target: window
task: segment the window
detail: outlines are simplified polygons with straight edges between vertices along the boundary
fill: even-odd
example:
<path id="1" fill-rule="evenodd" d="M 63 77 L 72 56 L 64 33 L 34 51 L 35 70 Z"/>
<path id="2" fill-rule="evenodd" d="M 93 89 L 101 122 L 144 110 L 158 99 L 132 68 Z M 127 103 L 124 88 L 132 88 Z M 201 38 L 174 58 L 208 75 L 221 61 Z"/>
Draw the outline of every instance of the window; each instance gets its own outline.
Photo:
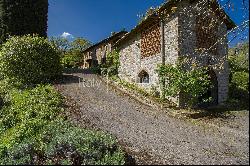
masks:
<path id="1" fill-rule="evenodd" d="M 146 71 L 142 70 L 144 71 L 141 71 L 139 75 L 138 74 L 139 79 L 139 83 L 149 83 L 149 75 Z"/>

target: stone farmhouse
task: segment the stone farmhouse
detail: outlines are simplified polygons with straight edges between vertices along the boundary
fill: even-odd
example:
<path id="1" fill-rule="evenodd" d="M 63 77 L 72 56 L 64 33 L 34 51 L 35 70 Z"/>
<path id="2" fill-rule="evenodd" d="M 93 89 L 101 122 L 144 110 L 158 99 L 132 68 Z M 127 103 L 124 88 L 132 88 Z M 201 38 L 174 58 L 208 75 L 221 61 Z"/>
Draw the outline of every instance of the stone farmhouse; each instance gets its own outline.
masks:
<path id="1" fill-rule="evenodd" d="M 105 39 L 86 49 L 83 53 L 83 57 L 84 61 L 81 67 L 83 69 L 92 67 L 105 63 L 106 59 L 106 57 L 113 49 L 113 45 L 127 33 L 126 31 L 122 31 L 117 33 L 116 33 Z"/>
<path id="2" fill-rule="evenodd" d="M 210 68 L 209 75 L 214 86 L 206 94 L 213 98 L 211 105 L 221 104 L 226 101 L 228 96 L 229 76 L 229 65 L 227 59 L 228 47 L 227 34 L 229 30 L 233 29 L 236 25 L 219 5 L 217 1 L 211 0 L 168 0 L 154 12 L 146 18 L 130 32 L 126 34 L 122 33 L 123 37 L 116 42 L 112 47 L 117 49 L 120 54 L 120 58 L 119 77 L 129 82 L 134 83 L 148 91 L 153 87 L 160 91 L 160 87 L 159 78 L 156 70 L 159 64 L 176 64 L 180 58 L 185 57 L 190 60 L 185 64 L 188 70 L 192 65 L 205 66 Z M 185 95 L 181 94 L 176 98 L 168 97 L 179 106 L 185 106 Z"/>

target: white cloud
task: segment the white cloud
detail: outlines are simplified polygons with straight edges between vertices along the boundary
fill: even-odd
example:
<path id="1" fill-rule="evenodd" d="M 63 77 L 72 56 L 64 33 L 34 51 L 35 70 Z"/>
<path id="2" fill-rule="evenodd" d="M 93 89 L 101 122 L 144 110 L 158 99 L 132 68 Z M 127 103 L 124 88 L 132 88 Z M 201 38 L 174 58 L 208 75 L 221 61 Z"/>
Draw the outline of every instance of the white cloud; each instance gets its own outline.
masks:
<path id="1" fill-rule="evenodd" d="M 73 38 L 75 37 L 71 34 L 67 32 L 64 32 L 61 36 L 61 37 L 66 38 Z"/>

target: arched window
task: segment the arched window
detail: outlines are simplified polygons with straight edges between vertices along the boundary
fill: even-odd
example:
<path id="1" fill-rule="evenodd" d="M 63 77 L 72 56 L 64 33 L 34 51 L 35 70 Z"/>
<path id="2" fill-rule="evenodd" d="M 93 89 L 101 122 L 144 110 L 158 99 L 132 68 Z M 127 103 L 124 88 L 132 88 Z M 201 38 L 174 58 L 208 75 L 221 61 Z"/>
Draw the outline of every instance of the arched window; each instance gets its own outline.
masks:
<path id="1" fill-rule="evenodd" d="M 140 72 L 138 76 L 139 78 L 139 83 L 149 83 L 149 74 L 145 71 L 144 70 Z"/>

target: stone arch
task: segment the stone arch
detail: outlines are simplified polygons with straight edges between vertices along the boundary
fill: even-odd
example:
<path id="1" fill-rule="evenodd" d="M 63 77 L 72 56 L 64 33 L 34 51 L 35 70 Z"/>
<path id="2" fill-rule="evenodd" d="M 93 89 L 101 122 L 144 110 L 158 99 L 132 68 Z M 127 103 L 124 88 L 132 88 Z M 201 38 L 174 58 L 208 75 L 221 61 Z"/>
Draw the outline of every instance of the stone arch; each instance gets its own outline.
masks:
<path id="1" fill-rule="evenodd" d="M 149 83 L 150 79 L 148 72 L 146 70 L 142 70 L 138 75 L 138 83 Z"/>
<path id="2" fill-rule="evenodd" d="M 219 105 L 217 104 L 219 103 L 218 100 L 219 95 L 218 92 L 218 78 L 216 73 L 213 69 L 209 69 L 208 71 L 209 79 L 212 85 L 213 86 L 209 88 L 206 93 L 205 93 L 201 96 L 199 100 L 201 104 L 202 107 L 206 107 Z M 201 99 L 207 99 L 210 98 L 212 99 L 210 101 L 205 103 L 201 101 L 203 100 Z"/>

